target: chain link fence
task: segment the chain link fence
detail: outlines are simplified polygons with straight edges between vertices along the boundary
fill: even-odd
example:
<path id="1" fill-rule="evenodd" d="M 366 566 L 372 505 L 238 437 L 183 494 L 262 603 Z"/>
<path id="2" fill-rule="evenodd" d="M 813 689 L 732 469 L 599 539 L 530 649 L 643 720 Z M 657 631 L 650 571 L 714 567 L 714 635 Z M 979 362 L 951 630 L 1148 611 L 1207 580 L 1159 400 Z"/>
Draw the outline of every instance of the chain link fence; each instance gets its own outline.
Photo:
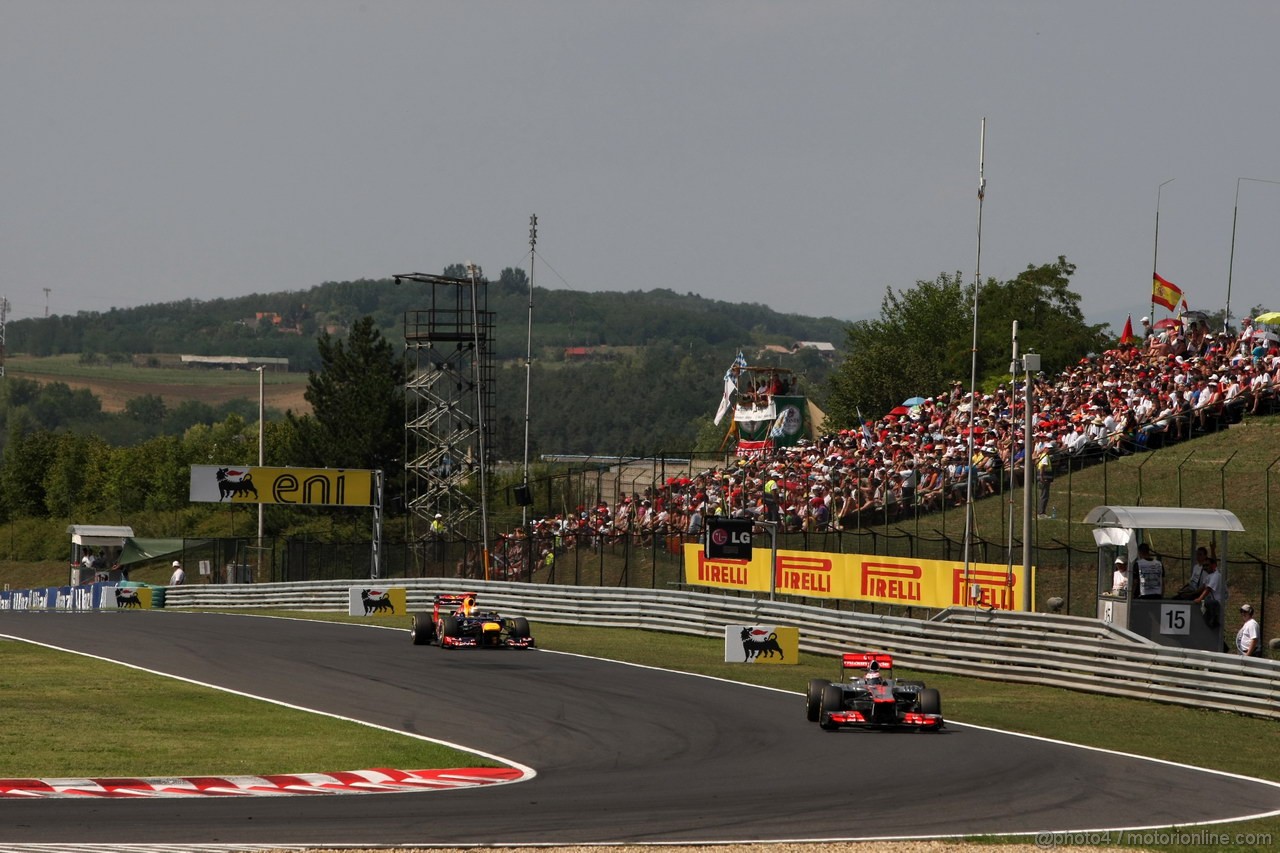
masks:
<path id="1" fill-rule="evenodd" d="M 552 471 L 531 481 L 527 504 L 518 503 L 515 486 L 494 493 L 487 574 L 482 543 L 445 536 L 416 542 L 396 541 L 392 528 L 379 556 L 381 578 L 440 578 L 505 580 L 540 584 L 661 589 L 684 586 L 683 544 L 697 540 L 677 528 L 543 532 L 540 519 L 577 519 L 601 503 L 613 508 L 625 501 L 668 497 L 681 481 L 708 470 L 734 471 L 739 461 L 723 454 L 685 454 L 638 458 L 576 458 L 559 460 Z M 1246 534 L 1233 534 L 1228 562 L 1227 637 L 1239 629 L 1239 604 L 1252 602 L 1265 638 L 1280 633 L 1277 584 L 1280 554 L 1272 554 L 1273 499 L 1280 496 L 1280 478 L 1271 467 L 1232 463 L 1235 452 L 1218 455 L 1191 448 L 1173 464 L 1145 470 L 1153 454 L 1107 455 L 1063 462 L 1050 492 L 1049 518 L 1033 521 L 1031 561 L 1036 568 L 1036 610 L 1048 611 L 1051 599 L 1062 599 L 1061 613 L 1092 618 L 1096 612 L 1098 581 L 1092 526 L 1077 521 L 1095 506 L 1105 504 L 1218 507 L 1232 510 L 1246 527 Z M 966 506 L 952 500 L 929 512 L 917 506 L 853 514 L 837 528 L 778 535 L 778 549 L 955 561 L 963 561 Z M 251 540 L 220 540 L 213 565 L 250 565 L 255 580 L 284 582 L 369 577 L 374 560 L 371 541 L 339 542 L 284 537 L 266 540 L 260 551 Z M 1021 473 L 999 478 L 992 495 L 975 501 L 969 556 L 974 563 L 1022 564 L 1022 542 L 1010 533 L 1020 529 Z M 1164 561 L 1168 588 L 1179 588 L 1191 576 L 1192 544 L 1188 531 L 1152 531 L 1151 542 Z M 878 603 L 795 598 L 806 603 L 887 615 L 929 617 L 927 609 Z"/>

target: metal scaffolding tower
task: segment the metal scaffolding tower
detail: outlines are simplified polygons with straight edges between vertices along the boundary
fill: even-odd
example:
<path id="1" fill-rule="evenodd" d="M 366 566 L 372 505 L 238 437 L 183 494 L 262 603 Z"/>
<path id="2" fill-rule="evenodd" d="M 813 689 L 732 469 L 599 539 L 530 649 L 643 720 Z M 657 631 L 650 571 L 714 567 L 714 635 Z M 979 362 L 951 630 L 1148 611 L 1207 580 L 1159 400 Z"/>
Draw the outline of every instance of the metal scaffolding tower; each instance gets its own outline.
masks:
<path id="1" fill-rule="evenodd" d="M 468 265 L 469 279 L 414 273 L 393 276 L 396 283 L 426 284 L 429 307 L 405 312 L 404 335 L 409 367 L 406 391 L 406 486 L 411 532 L 414 542 L 440 538 L 477 544 L 486 552 L 488 547 L 486 498 L 492 436 L 494 393 L 493 342 L 494 314 L 487 309 L 487 288 L 478 266 Z M 444 529 L 441 533 L 432 527 L 438 513 Z"/>

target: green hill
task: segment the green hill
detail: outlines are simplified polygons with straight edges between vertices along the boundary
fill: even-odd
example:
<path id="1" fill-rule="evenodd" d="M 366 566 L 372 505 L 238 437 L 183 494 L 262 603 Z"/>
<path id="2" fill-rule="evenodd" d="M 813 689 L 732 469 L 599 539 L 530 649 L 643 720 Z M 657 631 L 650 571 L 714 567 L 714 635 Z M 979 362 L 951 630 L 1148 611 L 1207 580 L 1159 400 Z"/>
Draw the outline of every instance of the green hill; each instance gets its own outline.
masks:
<path id="1" fill-rule="evenodd" d="M 664 289 L 627 293 L 556 290 L 533 288 L 530 443 L 532 453 L 579 454 L 646 454 L 690 451 L 708 426 L 719 399 L 723 373 L 740 349 L 753 364 L 769 364 L 796 370 L 806 391 L 820 406 L 832 361 L 812 349 L 791 350 L 798 341 L 844 342 L 845 322 L 780 313 L 762 305 L 729 303 Z M 257 294 L 228 299 L 177 302 L 15 321 L 7 325 L 7 352 L 38 359 L 59 356 L 57 378 L 34 361 L 23 365 L 29 377 L 103 394 L 129 395 L 131 386 L 105 388 L 128 365 L 157 367 L 150 376 L 142 369 L 125 371 L 139 396 L 155 394 L 169 401 L 189 399 L 189 392 L 165 392 L 163 384 L 181 384 L 163 368 L 162 354 L 227 355 L 288 358 L 291 374 L 319 368 L 315 337 L 326 332 L 341 338 L 354 321 L 369 315 L 392 344 L 404 341 L 404 314 L 430 308 L 426 286 L 387 280 L 326 283 L 305 291 Z M 488 310 L 493 313 L 496 390 L 495 450 L 500 459 L 522 456 L 530 292 L 524 271 L 508 269 L 486 286 Z M 228 394 L 209 392 L 197 399 L 223 408 L 187 408 L 205 422 L 227 410 L 249 415 L 257 409 L 252 383 L 227 372 Z M 130 425 L 106 427 L 83 415 L 87 407 L 78 401 L 80 428 L 97 429 L 116 443 L 129 443 Z M 85 369 L 83 376 L 67 368 L 68 356 Z M 126 401 L 118 398 L 104 408 L 118 411 Z"/>

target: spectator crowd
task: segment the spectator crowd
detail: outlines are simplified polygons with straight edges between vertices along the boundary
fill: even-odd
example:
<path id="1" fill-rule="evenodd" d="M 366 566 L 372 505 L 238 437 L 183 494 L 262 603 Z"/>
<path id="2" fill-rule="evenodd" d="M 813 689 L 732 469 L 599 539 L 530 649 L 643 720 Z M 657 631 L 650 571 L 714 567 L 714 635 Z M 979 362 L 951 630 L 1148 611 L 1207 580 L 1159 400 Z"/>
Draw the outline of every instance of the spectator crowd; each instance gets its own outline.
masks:
<path id="1" fill-rule="evenodd" d="M 1021 483 L 1027 458 L 1022 445 L 1025 390 L 1019 382 L 970 395 L 957 380 L 949 388 L 909 408 L 793 446 L 777 448 L 686 476 L 673 477 L 640 493 L 544 519 L 504 537 L 519 548 L 531 537 L 541 559 L 559 547 L 589 542 L 595 548 L 627 537 L 646 546 L 673 534 L 699 535 L 708 516 L 752 517 L 779 521 L 787 532 L 825 532 L 887 522 L 966 503 L 971 485 L 975 499 L 998 492 L 1003 483 Z M 1032 463 L 1042 487 L 1041 514 L 1054 470 L 1155 448 L 1239 422 L 1247 415 L 1276 412 L 1280 370 L 1280 334 L 1244 321 L 1241 333 L 1211 333 L 1204 322 L 1167 323 L 1158 331 L 1144 317 L 1142 338 L 1082 359 L 1055 377 L 1034 376 Z"/>

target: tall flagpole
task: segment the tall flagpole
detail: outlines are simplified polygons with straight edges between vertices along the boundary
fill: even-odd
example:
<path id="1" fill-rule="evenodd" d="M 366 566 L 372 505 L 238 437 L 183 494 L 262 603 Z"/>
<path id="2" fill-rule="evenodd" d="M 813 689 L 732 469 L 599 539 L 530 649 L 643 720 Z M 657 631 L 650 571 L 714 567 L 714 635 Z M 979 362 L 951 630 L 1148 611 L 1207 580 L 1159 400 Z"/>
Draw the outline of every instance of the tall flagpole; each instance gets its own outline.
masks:
<path id="1" fill-rule="evenodd" d="M 1154 327 L 1155 320 L 1154 317 L 1155 314 L 1154 309 L 1155 301 L 1154 297 L 1155 291 L 1154 285 L 1155 281 L 1155 277 L 1158 273 L 1158 244 L 1159 226 L 1160 196 L 1162 187 L 1176 179 L 1171 178 L 1163 182 L 1158 186 L 1156 211 L 1155 220 L 1155 235 L 1153 255 L 1153 265 L 1151 301 L 1148 317 L 1151 318 L 1151 322 Z"/>
<path id="2" fill-rule="evenodd" d="M 1234 255 L 1236 236 L 1236 229 L 1238 218 L 1238 204 L 1241 181 L 1249 181 L 1273 184 L 1280 184 L 1280 181 L 1275 181 L 1242 177 L 1238 177 L 1237 182 L 1233 215 L 1233 222 L 1226 294 L 1226 301 L 1223 320 L 1223 332 L 1229 331 L 1229 322 L 1231 318 L 1230 309 Z"/>
<path id="3" fill-rule="evenodd" d="M 969 391 L 969 414 L 968 457 L 965 468 L 967 479 L 964 545 L 964 587 L 967 602 L 969 595 L 969 581 L 971 557 L 971 543 L 974 525 L 974 486 L 976 477 L 973 468 L 974 446 L 974 430 L 976 410 L 976 388 L 978 329 L 978 302 L 980 286 L 982 216 L 985 191 L 985 117 L 981 120 L 979 170 L 977 236 L 977 246 L 972 311 L 971 373 Z"/>
<path id="4" fill-rule="evenodd" d="M 537 226 L 537 217 L 534 213 L 530 218 L 529 240 L 530 248 L 527 337 L 527 345 L 525 369 L 526 377 L 526 391 L 524 424 L 523 472 L 522 479 L 526 494 L 529 487 L 529 448 L 531 389 L 532 328 L 534 305 L 534 263 L 536 252 Z M 521 507 L 522 520 L 521 525 L 527 532 L 527 520 L 528 506 L 523 501 Z"/>

